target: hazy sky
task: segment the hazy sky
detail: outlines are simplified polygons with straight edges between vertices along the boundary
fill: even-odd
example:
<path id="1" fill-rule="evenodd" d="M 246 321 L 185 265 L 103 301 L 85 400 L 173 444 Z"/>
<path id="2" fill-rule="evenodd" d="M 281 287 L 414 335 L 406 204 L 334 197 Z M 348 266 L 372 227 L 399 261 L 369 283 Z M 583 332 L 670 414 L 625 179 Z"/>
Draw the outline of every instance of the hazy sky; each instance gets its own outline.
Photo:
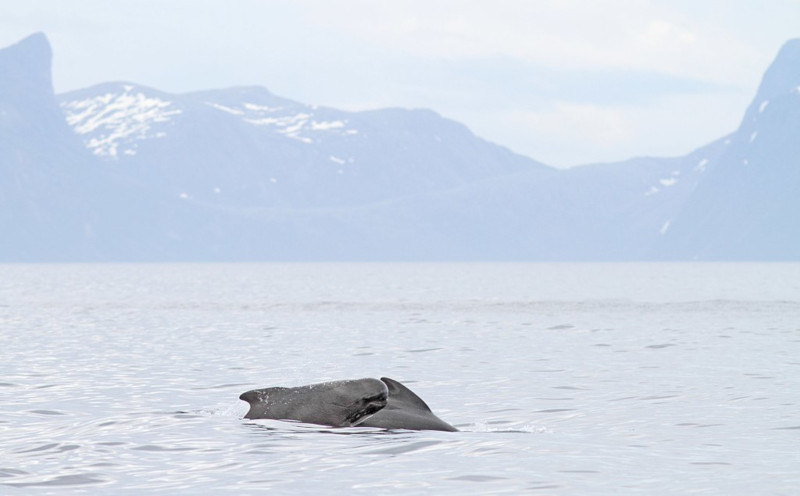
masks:
<path id="1" fill-rule="evenodd" d="M 235 0 L 217 1 L 189 0 L 4 0 L 0 6 L 0 46 L 7 46 L 38 30 L 46 33 L 54 50 L 54 83 L 57 93 L 108 81 L 126 80 L 174 92 L 253 84 L 265 86 L 275 94 L 308 103 L 357 110 L 393 106 L 430 108 L 471 128 L 476 134 L 556 167 L 619 160 L 638 155 L 674 156 L 684 154 L 735 129 L 764 72 L 785 40 L 800 37 L 800 0 L 486 0 L 339 0 Z"/>

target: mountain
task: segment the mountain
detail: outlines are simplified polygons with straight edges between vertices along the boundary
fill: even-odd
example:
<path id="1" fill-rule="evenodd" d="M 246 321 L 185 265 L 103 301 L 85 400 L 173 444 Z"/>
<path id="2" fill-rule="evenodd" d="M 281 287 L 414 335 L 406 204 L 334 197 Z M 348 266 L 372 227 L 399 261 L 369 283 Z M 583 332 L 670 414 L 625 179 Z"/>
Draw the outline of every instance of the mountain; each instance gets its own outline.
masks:
<path id="1" fill-rule="evenodd" d="M 724 152 L 708 163 L 709 173 L 679 210 L 670 224 L 669 235 L 657 249 L 656 256 L 680 259 L 731 260 L 800 260 L 800 110 L 800 39 L 785 44 L 765 74 L 756 96 L 748 108 L 738 130 L 728 138 Z"/>
<path id="2" fill-rule="evenodd" d="M 550 169 L 532 170 L 479 181 L 446 191 L 398 199 L 382 207 L 380 217 L 391 219 L 391 224 L 399 233 L 390 244 L 423 259 L 584 261 L 621 261 L 653 259 L 651 252 L 663 242 L 670 220 L 708 172 L 704 165 L 724 149 L 724 140 L 719 140 L 696 151 L 686 157 L 669 159 L 641 158 L 620 163 L 591 165 L 565 170 Z"/>
<path id="3" fill-rule="evenodd" d="M 593 164 L 566 170 L 554 169 L 473 135 L 466 127 L 428 110 L 385 109 L 358 113 L 312 106 L 279 97 L 260 87 L 241 87 L 175 95 L 129 82 L 109 83 L 54 96 L 50 76 L 51 49 L 44 35 L 37 34 L 0 51 L 0 219 L 0 261 L 232 261 L 259 260 L 800 260 L 798 229 L 798 141 L 794 139 L 800 126 L 800 41 L 788 42 L 767 72 L 758 93 L 738 130 L 681 158 L 634 158 L 621 163 Z"/>
<path id="4" fill-rule="evenodd" d="M 189 221 L 171 228 L 171 238 L 185 240 L 175 259 L 206 260 L 363 260 L 448 258 L 452 243 L 441 243 L 441 233 L 424 229 L 424 219 L 431 216 L 416 199 L 428 194 L 435 195 L 469 184 L 528 171 L 549 172 L 550 168 L 474 136 L 466 127 L 427 110 L 388 109 L 365 112 L 349 112 L 302 104 L 273 95 L 263 88 L 247 87 L 174 95 L 131 83 L 109 83 L 59 96 L 66 119 L 96 159 L 162 198 L 177 200 L 197 215 Z M 141 248 L 134 258 L 159 259 L 163 255 Z"/>
<path id="5" fill-rule="evenodd" d="M 513 258 L 544 260 L 800 260 L 800 123 L 800 39 L 785 44 L 765 74 L 757 94 L 736 131 L 681 158 L 639 158 L 620 163 L 580 166 L 555 175 L 557 179 L 542 187 L 538 178 L 525 174 L 498 188 L 497 196 L 509 201 L 520 216 L 510 215 L 508 223 L 517 223 L 507 244 L 517 250 Z M 485 214 L 491 206 L 479 209 Z"/>
<path id="6" fill-rule="evenodd" d="M 0 190 L 0 261 L 26 262 L 59 261 L 176 260 L 194 243 L 203 240 L 204 234 L 195 228 L 197 214 L 178 200 L 161 195 L 129 175 L 108 167 L 90 152 L 68 124 L 53 92 L 50 69 L 52 52 L 44 34 L 34 34 L 14 45 L 0 50 Z M 181 239 L 182 232 L 193 234 Z"/>
<path id="7" fill-rule="evenodd" d="M 50 75 L 51 49 L 44 35 L 36 34 L 0 51 L 0 173 L 3 179 L 0 183 L 0 227 L 4 240 L 0 246 L 0 258 L 12 260 L 49 258 L 48 243 L 58 238 L 65 259 L 71 259 L 91 250 L 84 236 L 84 221 L 89 211 L 83 184 L 92 177 L 85 149 L 66 123 L 54 96 Z"/>
<path id="8" fill-rule="evenodd" d="M 92 152 L 110 164 L 173 196 L 216 205 L 303 208 L 358 205 L 421 192 L 442 190 L 486 178 L 544 166 L 474 136 L 467 128 L 427 110 L 390 109 L 355 113 L 306 105 L 275 96 L 263 88 L 248 87 L 175 95 L 128 83 L 109 83 L 59 96 L 67 120 Z"/>

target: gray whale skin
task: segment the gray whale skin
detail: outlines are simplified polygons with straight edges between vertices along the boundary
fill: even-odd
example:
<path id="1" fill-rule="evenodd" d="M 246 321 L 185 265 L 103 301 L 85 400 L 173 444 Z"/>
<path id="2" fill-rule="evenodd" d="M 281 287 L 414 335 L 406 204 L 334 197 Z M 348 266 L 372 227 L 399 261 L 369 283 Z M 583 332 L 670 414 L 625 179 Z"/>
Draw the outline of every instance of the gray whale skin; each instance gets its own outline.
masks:
<path id="1" fill-rule="evenodd" d="M 251 390 L 241 394 L 239 398 L 249 403 L 250 408 L 244 418 L 250 419 L 264 419 L 287 420 L 337 427 L 347 427 L 358 426 L 391 429 L 455 431 L 456 428 L 436 417 L 426 403 L 402 383 L 383 376 L 380 380 L 372 378 L 328 382 L 296 387 L 275 387 Z"/>

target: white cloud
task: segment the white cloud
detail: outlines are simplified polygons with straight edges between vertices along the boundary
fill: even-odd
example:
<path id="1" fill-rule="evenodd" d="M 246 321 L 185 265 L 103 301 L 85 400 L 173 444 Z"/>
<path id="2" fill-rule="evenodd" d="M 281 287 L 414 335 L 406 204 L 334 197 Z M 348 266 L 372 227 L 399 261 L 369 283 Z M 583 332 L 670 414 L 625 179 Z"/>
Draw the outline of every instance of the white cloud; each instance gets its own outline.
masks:
<path id="1" fill-rule="evenodd" d="M 491 2 L 440 0 L 409 0 L 395 2 L 352 0 L 343 2 L 307 1 L 309 14 L 316 23 L 337 29 L 366 43 L 376 44 L 417 57 L 452 58 L 512 57 L 553 67 L 574 68 L 618 68 L 656 71 L 674 75 L 719 81 L 747 71 L 757 58 L 753 50 L 733 36 L 701 19 L 689 17 L 670 7 L 671 3 L 636 0 L 608 0 L 587 2 L 582 0 L 545 0 L 530 2 L 495 0 Z"/>
<path id="2" fill-rule="evenodd" d="M 479 135 L 555 166 L 619 160 L 635 155 L 680 155 L 734 130 L 766 66 L 784 38 L 780 33 L 793 32 L 797 29 L 781 16 L 775 17 L 777 7 L 734 4 L 721 0 L 659 0 L 540 0 L 534 1 L 406 0 L 402 2 L 373 0 L 304 1 L 310 23 L 381 53 L 381 61 L 409 60 L 407 74 L 386 63 L 382 72 L 391 76 L 385 83 L 394 88 L 379 99 L 369 88 L 365 92 L 373 98 L 409 106 L 427 106 L 466 124 Z M 427 88 L 423 91 L 410 91 L 411 86 Z M 764 33 L 776 39 L 766 44 Z M 584 79 L 565 80 L 570 75 Z"/>

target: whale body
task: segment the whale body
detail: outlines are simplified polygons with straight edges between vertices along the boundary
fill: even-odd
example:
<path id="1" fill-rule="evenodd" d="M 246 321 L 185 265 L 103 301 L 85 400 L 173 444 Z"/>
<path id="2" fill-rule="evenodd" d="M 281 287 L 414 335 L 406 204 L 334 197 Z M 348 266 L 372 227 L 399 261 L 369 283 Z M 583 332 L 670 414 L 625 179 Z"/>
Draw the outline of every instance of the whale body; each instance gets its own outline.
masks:
<path id="1" fill-rule="evenodd" d="M 287 420 L 338 427 L 349 427 L 357 425 L 368 417 L 386 406 L 388 395 L 388 388 L 383 382 L 376 379 L 351 380 L 327 382 L 298 387 L 275 387 L 251 390 L 241 394 L 239 398 L 249 403 L 251 407 L 244 417 L 250 419 L 264 419 Z"/>
<path id="2" fill-rule="evenodd" d="M 251 390 L 241 394 L 240 399 L 249 403 L 251 407 L 244 417 L 250 419 L 264 419 L 287 420 L 337 427 L 348 427 L 359 426 L 392 429 L 458 431 L 454 427 L 438 418 L 423 400 L 401 383 L 392 379 L 384 377 L 379 380 L 371 378 L 328 382 L 296 387 L 275 387 Z"/>

